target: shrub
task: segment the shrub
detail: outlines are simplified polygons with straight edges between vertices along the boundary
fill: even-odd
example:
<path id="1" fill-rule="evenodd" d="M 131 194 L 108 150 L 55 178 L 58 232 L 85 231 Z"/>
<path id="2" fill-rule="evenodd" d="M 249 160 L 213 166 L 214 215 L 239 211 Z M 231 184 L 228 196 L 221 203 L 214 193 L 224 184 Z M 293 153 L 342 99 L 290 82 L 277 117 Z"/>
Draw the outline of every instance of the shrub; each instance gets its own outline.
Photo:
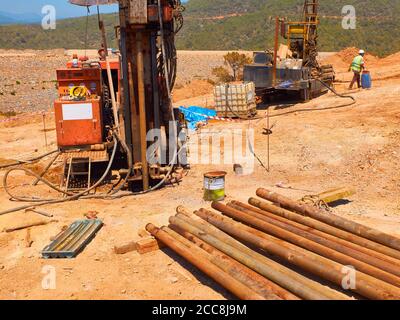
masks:
<path id="1" fill-rule="evenodd" d="M 10 118 L 10 117 L 14 117 L 18 114 L 14 111 L 12 111 L 2 112 L 0 111 L 0 115 L 3 116 Z"/>
<path id="2" fill-rule="evenodd" d="M 230 82 L 234 80 L 230 73 L 229 72 L 225 67 L 221 66 L 212 69 L 212 75 L 216 77 L 218 82 L 221 83 L 226 83 Z"/>
<path id="3" fill-rule="evenodd" d="M 246 55 L 245 54 L 241 54 L 238 52 L 228 52 L 224 57 L 225 65 L 229 66 L 232 69 L 233 73 L 233 78 L 235 81 L 240 80 L 242 80 L 243 74 L 243 68 L 246 64 L 250 64 L 252 63 L 252 59 Z"/>

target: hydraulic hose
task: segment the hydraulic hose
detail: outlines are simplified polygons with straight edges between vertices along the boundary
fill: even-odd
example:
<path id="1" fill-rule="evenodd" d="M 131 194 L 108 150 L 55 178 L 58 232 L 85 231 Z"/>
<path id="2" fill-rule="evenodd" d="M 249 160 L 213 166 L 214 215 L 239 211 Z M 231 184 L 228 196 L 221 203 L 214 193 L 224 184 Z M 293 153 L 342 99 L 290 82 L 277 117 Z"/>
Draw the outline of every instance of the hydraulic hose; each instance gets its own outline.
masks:
<path id="1" fill-rule="evenodd" d="M 4 188 L 7 193 L 11 198 L 13 200 L 24 202 L 33 202 L 36 204 L 32 204 L 0 212 L 0 216 L 9 213 L 34 207 L 38 207 L 44 205 L 61 203 L 76 200 L 82 198 L 90 198 L 93 196 L 86 196 L 84 195 L 93 190 L 99 186 L 105 179 L 108 175 L 110 171 L 115 158 L 116 153 L 118 145 L 118 139 L 115 133 L 113 135 L 114 145 L 112 154 L 110 160 L 106 169 L 102 176 L 94 185 L 87 189 L 77 194 L 73 195 L 59 188 L 30 170 L 23 168 L 19 168 L 11 169 L 7 171 L 3 179 Z M 51 188 L 63 194 L 69 195 L 68 197 L 63 199 L 40 199 L 21 197 L 16 196 L 11 193 L 9 189 L 7 181 L 9 174 L 14 171 L 22 171 L 28 174 L 32 175 L 44 183 Z"/>
<path id="2" fill-rule="evenodd" d="M 109 195 L 113 195 L 117 193 L 122 190 L 122 189 L 127 182 L 132 172 L 133 164 L 132 154 L 126 143 L 121 139 L 120 139 L 118 135 L 117 138 L 121 145 L 125 151 L 127 155 L 128 165 L 128 171 L 126 175 L 125 179 L 123 179 L 123 183 L 116 189 L 115 190 L 111 189 Z"/>
<path id="3" fill-rule="evenodd" d="M 351 99 L 355 102 L 356 102 L 355 98 L 353 96 L 347 95 L 343 95 L 338 93 L 335 89 L 328 85 L 324 82 L 321 80 L 317 78 L 314 79 L 318 81 L 329 90 L 339 97 L 343 98 L 347 98 Z"/>
<path id="4" fill-rule="evenodd" d="M 318 81 L 329 90 L 337 96 L 341 98 L 347 98 L 353 100 L 351 103 L 343 105 L 328 107 L 319 108 L 305 109 L 306 108 L 302 109 L 293 110 L 286 112 L 274 114 L 270 115 L 271 119 L 273 117 L 277 117 L 285 115 L 287 115 L 299 112 L 305 112 L 320 111 L 338 109 L 348 107 L 353 105 L 356 103 L 356 99 L 352 96 L 339 94 L 336 90 L 329 86 L 325 83 L 319 79 L 315 78 L 316 81 Z"/>
<path id="5" fill-rule="evenodd" d="M 37 157 L 25 160 L 15 160 L 16 162 L 14 163 L 0 166 L 0 169 L 3 169 L 16 166 L 23 164 L 35 162 L 40 160 L 48 156 L 57 152 L 58 152 L 58 150 L 54 150 Z"/>

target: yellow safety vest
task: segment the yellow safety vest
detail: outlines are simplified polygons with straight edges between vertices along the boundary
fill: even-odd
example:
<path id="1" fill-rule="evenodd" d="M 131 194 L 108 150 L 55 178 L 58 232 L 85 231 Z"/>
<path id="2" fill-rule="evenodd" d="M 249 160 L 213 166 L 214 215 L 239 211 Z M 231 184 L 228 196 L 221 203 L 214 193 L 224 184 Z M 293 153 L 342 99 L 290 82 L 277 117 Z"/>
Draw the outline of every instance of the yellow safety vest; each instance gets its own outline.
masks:
<path id="1" fill-rule="evenodd" d="M 360 54 L 359 56 L 355 57 L 351 65 L 351 67 L 352 71 L 357 72 L 361 72 L 362 68 L 363 67 L 361 67 L 364 62 L 363 58 Z"/>

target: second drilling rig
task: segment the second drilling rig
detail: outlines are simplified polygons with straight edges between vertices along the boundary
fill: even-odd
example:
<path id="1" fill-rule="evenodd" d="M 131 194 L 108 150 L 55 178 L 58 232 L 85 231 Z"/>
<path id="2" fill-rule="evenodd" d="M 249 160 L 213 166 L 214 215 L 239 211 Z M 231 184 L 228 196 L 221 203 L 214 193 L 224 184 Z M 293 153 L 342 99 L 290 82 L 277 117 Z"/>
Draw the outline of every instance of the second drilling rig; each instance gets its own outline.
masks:
<path id="1" fill-rule="evenodd" d="M 268 97 L 275 92 L 287 93 L 292 92 L 299 93 L 302 100 L 306 101 L 328 91 L 334 81 L 335 75 L 334 70 L 332 65 L 320 65 L 317 59 L 318 53 L 318 32 L 319 18 L 318 14 L 319 4 L 319 0 L 305 0 L 303 8 L 302 17 L 299 21 L 288 21 L 288 19 L 276 17 L 275 22 L 274 49 L 273 52 L 256 52 L 254 56 L 254 63 L 246 66 L 244 70 L 244 80 L 255 83 L 257 95 L 262 99 Z M 284 56 L 278 56 L 279 42 L 280 36 L 286 39 L 287 44 Z"/>

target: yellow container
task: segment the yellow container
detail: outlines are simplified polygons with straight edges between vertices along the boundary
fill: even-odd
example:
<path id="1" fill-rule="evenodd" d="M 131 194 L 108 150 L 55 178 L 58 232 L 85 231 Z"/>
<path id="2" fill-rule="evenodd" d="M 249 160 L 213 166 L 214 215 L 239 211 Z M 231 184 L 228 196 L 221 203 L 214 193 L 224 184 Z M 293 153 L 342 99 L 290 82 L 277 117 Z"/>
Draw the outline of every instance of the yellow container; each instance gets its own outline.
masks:
<path id="1" fill-rule="evenodd" d="M 221 201 L 225 199 L 225 178 L 227 174 L 226 172 L 222 171 L 217 171 L 215 172 L 209 172 L 204 175 L 204 200 L 207 201 Z"/>

